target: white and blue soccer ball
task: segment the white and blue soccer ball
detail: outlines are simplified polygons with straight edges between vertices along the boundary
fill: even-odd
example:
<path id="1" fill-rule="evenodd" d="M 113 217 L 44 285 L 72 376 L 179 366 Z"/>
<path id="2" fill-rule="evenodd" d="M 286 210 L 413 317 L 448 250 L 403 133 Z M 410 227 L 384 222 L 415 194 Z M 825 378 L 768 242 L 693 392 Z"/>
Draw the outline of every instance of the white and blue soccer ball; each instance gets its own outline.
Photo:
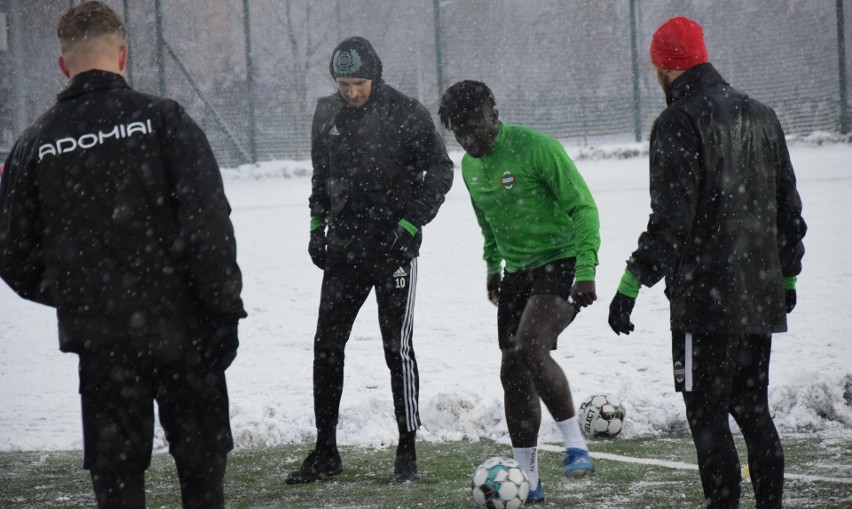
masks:
<path id="1" fill-rule="evenodd" d="M 581 428 L 586 435 L 593 438 L 614 438 L 621 433 L 626 417 L 626 412 L 623 405 L 617 397 L 607 394 L 599 394 L 587 397 L 579 406 L 578 418 Z"/>
<path id="2" fill-rule="evenodd" d="M 523 507 L 527 499 L 530 489 L 528 475 L 517 462 L 513 459 L 498 456 L 490 458 L 477 467 L 471 479 L 472 495 L 477 508 L 482 509 L 519 509 Z"/>

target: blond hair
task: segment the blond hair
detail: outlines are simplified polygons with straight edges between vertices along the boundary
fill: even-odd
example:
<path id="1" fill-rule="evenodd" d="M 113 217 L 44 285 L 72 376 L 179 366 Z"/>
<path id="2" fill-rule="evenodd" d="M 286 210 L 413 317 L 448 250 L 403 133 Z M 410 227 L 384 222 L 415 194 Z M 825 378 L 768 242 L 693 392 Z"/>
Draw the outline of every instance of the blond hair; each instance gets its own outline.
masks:
<path id="1" fill-rule="evenodd" d="M 80 43 L 89 43 L 109 35 L 115 36 L 118 44 L 126 44 L 127 31 L 122 18 L 108 6 L 98 0 L 85 0 L 77 5 L 68 9 L 60 18 L 57 28 L 57 35 L 59 39 L 61 51 L 65 54 L 73 49 Z"/>

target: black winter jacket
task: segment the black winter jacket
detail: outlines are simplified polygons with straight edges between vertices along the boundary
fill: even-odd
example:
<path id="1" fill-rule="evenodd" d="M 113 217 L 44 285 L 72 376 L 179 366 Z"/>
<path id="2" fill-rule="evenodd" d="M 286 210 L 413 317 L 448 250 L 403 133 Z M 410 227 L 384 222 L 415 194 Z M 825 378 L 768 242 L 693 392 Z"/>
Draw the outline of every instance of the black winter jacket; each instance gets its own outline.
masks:
<path id="1" fill-rule="evenodd" d="M 686 71 L 674 81 L 667 97 L 669 107 L 655 120 L 650 143 L 650 173 L 651 213 L 646 232 L 640 236 L 639 245 L 628 262 L 628 268 L 647 287 L 666 277 L 666 293 L 670 301 L 672 329 L 690 332 L 733 334 L 786 332 L 783 278 L 800 274 L 806 225 L 801 215 L 802 207 L 782 128 L 772 109 L 728 85 L 711 64 L 701 64 Z"/>
<path id="2" fill-rule="evenodd" d="M 120 75 L 102 71 L 89 71 L 76 76 L 58 96 L 58 102 L 23 133 L 10 153 L 0 187 L 0 275 L 22 297 L 57 308 L 61 350 L 79 352 L 130 337 L 161 336 L 181 337 L 181 331 L 217 320 L 233 321 L 245 315 L 241 299 L 241 273 L 236 261 L 236 246 L 220 172 L 204 134 L 176 102 L 132 91 Z"/>
<path id="3" fill-rule="evenodd" d="M 378 80 L 373 82 L 373 88 L 368 102 L 360 108 L 350 107 L 339 93 L 318 99 L 312 129 L 312 160 L 313 164 L 312 191 L 309 201 L 311 216 L 326 219 L 328 226 L 328 251 L 330 257 L 345 257 L 349 259 L 380 258 L 388 256 L 386 243 L 391 231 L 401 218 L 420 228 L 434 218 L 452 184 L 453 164 L 428 112 L 420 103 Z"/>

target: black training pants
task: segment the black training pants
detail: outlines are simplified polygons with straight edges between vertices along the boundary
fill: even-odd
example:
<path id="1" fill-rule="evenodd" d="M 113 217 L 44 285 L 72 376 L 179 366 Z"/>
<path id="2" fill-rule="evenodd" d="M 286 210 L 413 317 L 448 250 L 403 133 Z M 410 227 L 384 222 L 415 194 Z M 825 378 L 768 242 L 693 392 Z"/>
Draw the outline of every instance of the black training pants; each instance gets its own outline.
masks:
<path id="1" fill-rule="evenodd" d="M 158 405 L 159 419 L 179 471 L 192 476 L 203 476 L 215 464 L 224 464 L 227 453 L 233 448 L 225 373 L 220 370 L 210 370 L 182 359 L 165 362 L 143 350 L 116 348 L 108 352 L 93 354 L 80 354 L 79 368 L 84 438 L 84 468 L 95 471 L 118 472 L 144 471 L 150 464 L 154 433 L 154 401 Z"/>
<path id="2" fill-rule="evenodd" d="M 78 354 L 84 439 L 84 468 L 90 470 L 99 507 L 145 507 L 144 472 L 150 465 L 154 434 L 154 402 L 158 404 L 159 418 L 176 465 L 184 509 L 216 509 L 224 506 L 223 484 L 227 455 L 233 446 L 230 424 L 228 395 L 224 370 L 208 369 L 196 353 L 182 341 L 175 341 L 167 348 L 152 348 L 144 345 L 159 344 L 156 338 L 127 337 L 108 350 Z"/>
<path id="3" fill-rule="evenodd" d="M 328 430 L 336 427 L 344 379 L 344 350 L 357 314 L 371 291 L 375 287 L 381 333 L 386 363 L 391 372 L 391 382 L 396 419 L 400 433 L 416 431 L 420 424 L 418 407 L 419 377 L 412 339 L 417 270 L 417 258 L 401 263 L 390 263 L 385 260 L 349 262 L 329 260 L 324 271 L 314 348 L 314 363 L 313 370 L 315 418 L 318 429 Z"/>
<path id="4" fill-rule="evenodd" d="M 739 506 L 741 477 L 739 459 L 729 424 L 729 415 L 735 419 L 746 443 L 749 468 L 755 495 L 757 509 L 774 509 L 782 507 L 784 476 L 784 451 L 770 413 L 768 401 L 768 370 L 771 346 L 771 335 L 758 335 L 693 334 L 674 332 L 674 357 L 676 369 L 676 384 L 682 392 L 689 424 L 696 449 L 702 486 L 709 509 L 734 509 Z"/>

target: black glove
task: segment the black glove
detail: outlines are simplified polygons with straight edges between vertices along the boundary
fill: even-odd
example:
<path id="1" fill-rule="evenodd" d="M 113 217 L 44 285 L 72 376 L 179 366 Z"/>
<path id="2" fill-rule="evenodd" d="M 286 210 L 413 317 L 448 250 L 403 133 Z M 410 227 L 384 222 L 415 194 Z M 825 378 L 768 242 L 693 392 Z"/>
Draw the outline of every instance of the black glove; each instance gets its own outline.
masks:
<path id="1" fill-rule="evenodd" d="M 630 332 L 634 330 L 634 326 L 630 321 L 630 315 L 635 303 L 635 298 L 629 297 L 617 291 L 610 305 L 608 322 L 613 331 L 617 334 L 623 333 L 629 335 Z"/>
<path id="2" fill-rule="evenodd" d="M 219 370 L 223 371 L 229 367 L 235 358 L 239 344 L 238 335 L 238 318 L 229 317 L 221 319 L 214 319 L 212 323 L 212 330 L 209 336 L 202 339 L 200 351 L 203 363 L 211 370 Z"/>
<path id="3" fill-rule="evenodd" d="M 308 249 L 309 254 L 314 265 L 324 270 L 326 259 L 326 238 L 324 228 L 318 227 L 310 232 L 310 239 Z"/>
<path id="4" fill-rule="evenodd" d="M 502 279 L 502 276 L 500 272 L 495 273 L 487 275 L 487 291 L 489 300 L 495 305 L 499 304 L 500 291 L 500 287 Z"/>
<path id="5" fill-rule="evenodd" d="M 391 231 L 387 239 L 388 253 L 393 257 L 399 255 L 404 259 L 412 258 L 414 253 L 419 247 L 421 236 L 419 230 L 416 235 L 413 235 L 400 225 L 398 223 Z"/>
<path id="6" fill-rule="evenodd" d="M 797 303 L 797 294 L 795 289 L 785 289 L 785 308 L 787 314 L 791 313 L 795 307 Z"/>

